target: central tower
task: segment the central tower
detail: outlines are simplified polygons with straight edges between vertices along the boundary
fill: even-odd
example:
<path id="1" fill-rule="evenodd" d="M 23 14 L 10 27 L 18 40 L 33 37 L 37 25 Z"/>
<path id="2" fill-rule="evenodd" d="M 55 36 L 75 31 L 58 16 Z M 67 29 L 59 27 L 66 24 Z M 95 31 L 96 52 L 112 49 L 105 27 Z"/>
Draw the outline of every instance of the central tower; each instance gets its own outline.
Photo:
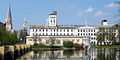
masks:
<path id="1" fill-rule="evenodd" d="M 48 25 L 49 26 L 56 26 L 57 24 L 57 12 L 55 10 L 53 13 L 49 14 Z"/>

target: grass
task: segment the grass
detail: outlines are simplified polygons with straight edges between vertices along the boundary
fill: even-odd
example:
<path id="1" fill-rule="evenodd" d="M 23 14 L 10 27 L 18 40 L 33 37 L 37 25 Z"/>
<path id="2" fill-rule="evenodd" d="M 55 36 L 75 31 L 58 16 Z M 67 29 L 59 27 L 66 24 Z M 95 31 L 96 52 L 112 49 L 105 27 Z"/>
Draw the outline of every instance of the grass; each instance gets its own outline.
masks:
<path id="1" fill-rule="evenodd" d="M 120 47 L 120 45 L 92 45 L 91 48 L 104 48 L 115 47 Z"/>

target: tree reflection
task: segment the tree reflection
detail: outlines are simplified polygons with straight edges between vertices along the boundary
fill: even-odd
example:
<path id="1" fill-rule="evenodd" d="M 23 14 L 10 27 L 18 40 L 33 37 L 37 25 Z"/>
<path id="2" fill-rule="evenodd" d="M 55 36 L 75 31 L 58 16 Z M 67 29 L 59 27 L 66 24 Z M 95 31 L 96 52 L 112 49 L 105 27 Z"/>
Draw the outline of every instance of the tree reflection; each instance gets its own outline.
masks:
<path id="1" fill-rule="evenodd" d="M 53 52 L 53 49 L 49 56 L 49 58 L 50 60 L 57 59 L 57 55 L 56 57 L 54 50 Z"/>
<path id="2" fill-rule="evenodd" d="M 115 48 L 98 48 L 98 50 L 97 54 L 98 52 L 97 56 L 97 60 L 116 60 L 116 52 Z"/>
<path id="3" fill-rule="evenodd" d="M 67 55 L 67 58 L 69 58 L 74 54 L 73 51 L 74 50 L 64 50 L 63 53 L 66 57 Z"/>

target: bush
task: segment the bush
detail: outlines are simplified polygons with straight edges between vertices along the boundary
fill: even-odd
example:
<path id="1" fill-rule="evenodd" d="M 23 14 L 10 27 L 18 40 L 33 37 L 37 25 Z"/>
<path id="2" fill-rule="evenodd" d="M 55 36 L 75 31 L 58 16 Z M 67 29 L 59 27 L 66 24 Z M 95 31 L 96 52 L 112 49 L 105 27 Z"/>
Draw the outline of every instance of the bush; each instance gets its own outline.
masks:
<path id="1" fill-rule="evenodd" d="M 78 49 L 82 48 L 82 45 L 75 43 L 74 46 L 77 50 Z"/>
<path id="2" fill-rule="evenodd" d="M 67 48 L 72 48 L 74 44 L 73 43 L 72 41 L 67 41 L 63 43 L 63 46 Z"/>
<path id="3" fill-rule="evenodd" d="M 34 43 L 34 46 L 38 46 L 38 43 Z"/>

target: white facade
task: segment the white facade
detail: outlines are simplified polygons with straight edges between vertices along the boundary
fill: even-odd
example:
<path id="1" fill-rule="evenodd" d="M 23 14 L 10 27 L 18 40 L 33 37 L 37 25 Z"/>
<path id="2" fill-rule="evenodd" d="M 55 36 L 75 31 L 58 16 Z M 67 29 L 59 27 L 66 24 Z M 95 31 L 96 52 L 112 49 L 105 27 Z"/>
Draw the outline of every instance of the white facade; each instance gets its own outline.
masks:
<path id="1" fill-rule="evenodd" d="M 97 32 L 99 31 L 99 27 L 103 27 L 107 30 L 109 30 L 109 27 L 113 27 L 115 25 L 97 25 L 99 26 L 95 25 L 88 25 L 88 27 L 86 23 L 86 25 L 57 25 L 57 19 L 56 10 L 54 13 L 50 14 L 49 15 L 49 19 L 46 21 L 48 21 L 48 25 L 44 26 L 46 25 L 31 25 L 30 28 L 30 36 L 27 36 L 27 38 L 28 42 L 30 38 L 30 41 L 39 40 L 40 38 L 44 41 L 46 42 L 47 41 L 49 37 L 54 37 L 59 40 L 62 41 L 62 44 L 65 37 L 67 39 L 65 40 L 70 40 L 70 42 L 72 38 L 74 41 L 72 42 L 79 40 L 83 41 L 84 39 L 84 38 L 89 40 L 90 42 L 91 43 L 98 44 L 97 39 Z M 112 33 L 115 33 L 116 38 L 118 35 L 118 29 L 116 28 L 113 29 L 116 30 Z M 106 20 L 102 21 L 105 22 L 106 22 Z M 82 43 L 81 41 L 80 43 Z"/>

